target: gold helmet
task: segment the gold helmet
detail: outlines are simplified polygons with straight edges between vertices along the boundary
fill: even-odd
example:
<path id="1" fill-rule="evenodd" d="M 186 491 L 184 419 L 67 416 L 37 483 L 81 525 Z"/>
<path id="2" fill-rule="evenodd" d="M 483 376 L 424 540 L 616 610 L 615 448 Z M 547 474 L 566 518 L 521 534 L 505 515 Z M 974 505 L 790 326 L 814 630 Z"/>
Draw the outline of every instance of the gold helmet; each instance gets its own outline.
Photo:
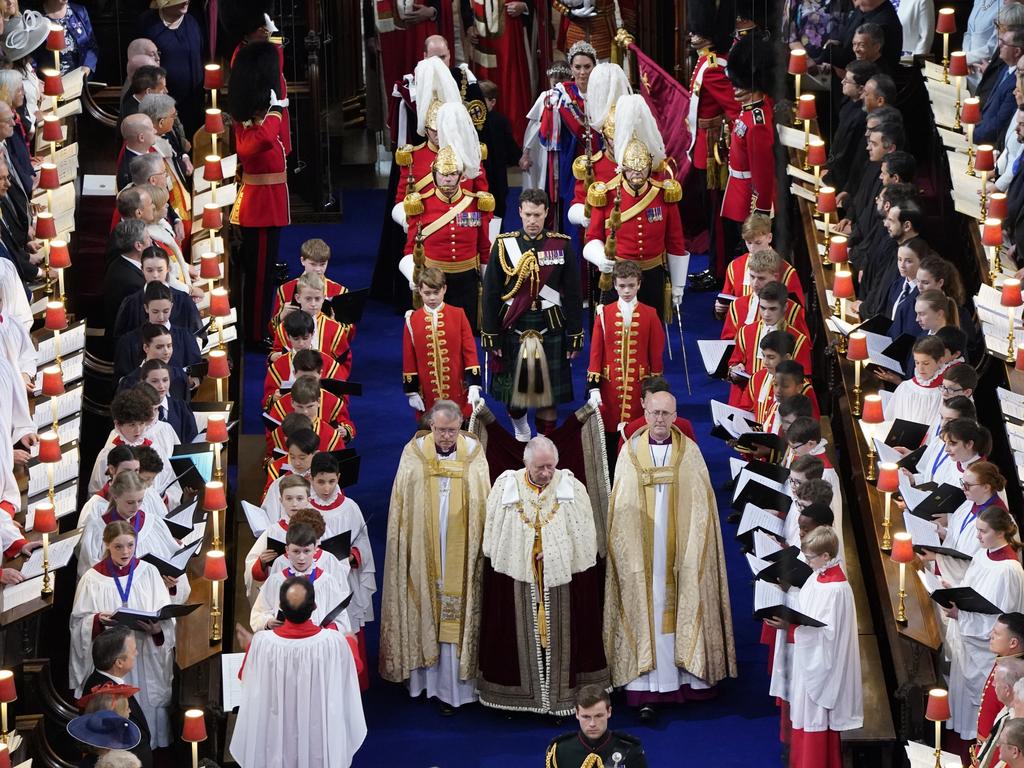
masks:
<path id="1" fill-rule="evenodd" d="M 438 124 L 438 114 L 443 103 L 440 99 L 435 98 L 429 103 L 424 122 L 424 127 L 436 131 Z"/>
<path id="2" fill-rule="evenodd" d="M 621 164 L 623 169 L 648 173 L 652 170 L 652 156 L 648 146 L 634 136 L 630 139 L 625 148 L 622 158 Z"/>
<path id="3" fill-rule="evenodd" d="M 624 95 L 616 101 L 615 122 L 615 132 L 617 136 L 614 148 L 615 160 L 621 170 L 649 172 L 654 168 L 659 167 L 666 158 L 664 142 L 652 113 L 641 95 Z"/>
<path id="4" fill-rule="evenodd" d="M 609 141 L 614 142 L 615 134 L 615 114 L 616 106 L 613 104 L 610 108 L 602 126 L 601 131 L 604 137 Z"/>
<path id="5" fill-rule="evenodd" d="M 437 173 L 443 175 L 448 175 L 456 173 L 461 173 L 463 169 L 462 165 L 455 151 L 451 145 L 446 145 L 439 150 L 432 164 L 432 169 Z"/>

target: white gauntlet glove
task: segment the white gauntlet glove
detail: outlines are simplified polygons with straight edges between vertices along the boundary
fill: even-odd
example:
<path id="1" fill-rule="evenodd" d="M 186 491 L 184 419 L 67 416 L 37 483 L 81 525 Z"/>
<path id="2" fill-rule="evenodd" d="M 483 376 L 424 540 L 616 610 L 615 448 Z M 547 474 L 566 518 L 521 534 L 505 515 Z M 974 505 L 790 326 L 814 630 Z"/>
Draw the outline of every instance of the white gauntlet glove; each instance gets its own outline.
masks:
<path id="1" fill-rule="evenodd" d="M 423 412 L 426 410 L 424 401 L 419 393 L 409 393 L 408 398 L 409 406 L 418 411 Z"/>

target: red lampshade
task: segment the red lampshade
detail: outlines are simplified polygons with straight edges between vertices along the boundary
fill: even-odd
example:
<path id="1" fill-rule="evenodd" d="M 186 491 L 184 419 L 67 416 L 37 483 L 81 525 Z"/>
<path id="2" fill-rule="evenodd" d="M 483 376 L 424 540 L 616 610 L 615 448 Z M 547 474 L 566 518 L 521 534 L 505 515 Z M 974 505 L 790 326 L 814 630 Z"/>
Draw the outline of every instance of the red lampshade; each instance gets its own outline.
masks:
<path id="1" fill-rule="evenodd" d="M 926 719 L 936 722 L 949 720 L 951 716 L 948 693 L 945 689 L 931 689 L 929 692 L 926 714 Z"/>
<path id="2" fill-rule="evenodd" d="M 841 299 L 854 299 L 855 295 L 852 277 L 852 272 L 845 270 L 838 270 L 835 272 L 832 290 L 835 297 Z"/>
<path id="3" fill-rule="evenodd" d="M 883 462 L 878 465 L 878 472 L 877 489 L 881 492 L 888 492 L 893 493 L 899 491 L 899 466 L 895 463 Z"/>
<path id="4" fill-rule="evenodd" d="M 788 66 L 788 73 L 792 75 L 801 75 L 806 74 L 808 66 L 808 59 L 806 50 L 802 49 L 794 49 L 790 51 L 790 56 Z"/>
<path id="5" fill-rule="evenodd" d="M 204 712 L 198 709 L 190 709 L 185 712 L 182 736 L 182 740 L 191 743 L 200 742 L 207 739 L 207 735 Z"/>
<path id="6" fill-rule="evenodd" d="M 991 145 L 980 145 L 976 147 L 974 165 L 975 163 L 975 170 L 979 172 L 989 172 L 993 171 L 995 167 L 994 154 L 994 147 Z"/>
<path id="7" fill-rule="evenodd" d="M 200 276 L 203 279 L 219 279 L 221 276 L 219 255 L 214 252 L 206 252 L 201 255 Z"/>
<path id="8" fill-rule="evenodd" d="M 217 230 L 221 228 L 223 224 L 223 220 L 221 208 L 215 204 L 209 203 L 204 205 L 202 217 L 202 226 L 206 229 L 213 230 Z"/>
<path id="9" fill-rule="evenodd" d="M 44 327 L 48 330 L 55 331 L 64 331 L 68 326 L 66 311 L 63 303 L 59 301 L 52 301 L 46 303 Z"/>
<path id="10" fill-rule="evenodd" d="M 61 453 L 58 435 L 51 430 L 39 436 L 39 460 L 44 463 L 58 463 L 61 459 Z"/>
<path id="11" fill-rule="evenodd" d="M 1008 206 L 1006 193 L 1001 192 L 997 192 L 990 195 L 988 199 L 988 210 L 987 208 L 988 217 L 995 219 L 1006 219 L 1008 212 Z"/>
<path id="12" fill-rule="evenodd" d="M 966 53 L 962 51 L 958 51 L 950 53 L 949 75 L 959 77 L 966 77 L 969 73 L 967 64 Z"/>
<path id="13" fill-rule="evenodd" d="M 61 368 L 57 366 L 52 366 L 44 369 L 42 373 L 42 395 L 49 397 L 53 397 L 63 394 L 65 390 Z"/>
<path id="14" fill-rule="evenodd" d="M 824 142 L 819 139 L 811 139 L 808 146 L 807 159 L 808 164 L 813 167 L 819 167 L 825 165 L 827 161 L 827 154 Z"/>
<path id="15" fill-rule="evenodd" d="M 14 673 L 9 670 L 0 670 L 0 702 L 7 703 L 11 703 L 17 699 L 17 694 Z"/>
<path id="16" fill-rule="evenodd" d="M 865 334 L 861 332 L 853 332 L 848 336 L 847 357 L 850 361 L 862 361 L 868 359 L 868 354 L 867 339 Z"/>
<path id="17" fill-rule="evenodd" d="M 940 34 L 951 34 L 957 31 L 955 16 L 955 12 L 953 8 L 943 8 L 938 11 L 936 23 L 936 32 Z"/>
<path id="18" fill-rule="evenodd" d="M 49 245 L 48 260 L 51 268 L 58 269 L 64 269 L 71 266 L 70 256 L 67 241 L 59 239 L 51 239 Z"/>
<path id="19" fill-rule="evenodd" d="M 1024 344 L 1018 344 L 1016 353 L 1015 362 L 1015 369 L 1019 371 L 1024 371 Z"/>
<path id="20" fill-rule="evenodd" d="M 216 288 L 211 291 L 210 302 L 210 315 L 214 317 L 224 317 L 230 315 L 231 309 L 227 290 L 223 288 Z"/>
<path id="21" fill-rule="evenodd" d="M 964 99 L 961 110 L 961 123 L 965 125 L 980 123 L 981 116 L 980 101 L 976 96 Z"/>
<path id="22" fill-rule="evenodd" d="M 63 133 L 60 119 L 51 115 L 44 117 L 43 132 L 43 139 L 48 142 L 59 142 L 63 141 Z"/>
<path id="23" fill-rule="evenodd" d="M 817 118 L 816 105 L 816 98 L 814 94 L 810 93 L 801 95 L 798 102 L 797 117 L 802 120 L 813 120 Z"/>
<path id="24" fill-rule="evenodd" d="M 873 424 L 883 423 L 884 419 L 881 396 L 877 394 L 871 394 L 864 397 L 861 420 L 866 423 Z"/>
<path id="25" fill-rule="evenodd" d="M 204 68 L 204 88 L 208 90 L 217 89 L 223 87 L 223 71 L 220 65 L 216 64 L 207 64 Z"/>
<path id="26" fill-rule="evenodd" d="M 40 167 L 38 188 L 49 190 L 58 189 L 60 186 L 59 172 L 57 166 L 51 163 L 42 163 Z"/>
<path id="27" fill-rule="evenodd" d="M 228 436 L 226 420 L 223 415 L 213 415 L 208 418 L 206 433 L 206 442 L 221 444 L 228 441 Z"/>
<path id="28" fill-rule="evenodd" d="M 206 110 L 204 127 L 207 132 L 211 134 L 218 134 L 225 131 L 222 112 L 220 109 L 211 108 Z"/>
<path id="29" fill-rule="evenodd" d="M 829 214 L 836 213 L 837 209 L 836 202 L 836 191 L 834 187 L 823 187 L 818 191 L 817 206 L 817 212 L 823 214 Z"/>
<path id="30" fill-rule="evenodd" d="M 1021 283 L 1020 279 L 1008 278 L 1003 283 L 1001 295 L 1001 306 L 1013 308 L 1021 306 L 1024 302 L 1022 298 Z"/>
<path id="31" fill-rule="evenodd" d="M 206 553 L 204 568 L 204 578 L 211 581 L 225 581 L 228 577 L 224 551 L 212 550 Z"/>
<path id="32" fill-rule="evenodd" d="M 37 505 L 34 512 L 33 530 L 42 533 L 55 533 L 58 529 L 58 525 L 54 506 L 48 502 L 44 502 Z"/>
<path id="33" fill-rule="evenodd" d="M 42 71 L 44 78 L 44 83 L 43 92 L 45 96 L 52 97 L 60 97 L 64 92 L 63 82 L 59 73 L 53 70 L 48 69 Z"/>
<path id="34" fill-rule="evenodd" d="M 209 155 L 205 156 L 204 177 L 208 182 L 218 182 L 223 181 L 224 177 L 222 164 L 220 156 L 216 155 Z"/>
<path id="35" fill-rule="evenodd" d="M 982 228 L 982 241 L 983 245 L 993 247 L 1001 246 L 1003 237 L 1001 220 L 993 218 L 986 218 L 983 223 Z"/>
<path id="36" fill-rule="evenodd" d="M 832 237 L 830 244 L 828 255 L 830 261 L 836 264 L 844 263 L 848 261 L 848 237 L 837 235 Z"/>
<path id="37" fill-rule="evenodd" d="M 52 51 L 63 51 L 65 47 L 65 35 L 63 27 L 59 25 L 51 25 L 48 32 L 46 43 L 47 50 Z"/>
<path id="38" fill-rule="evenodd" d="M 208 370 L 208 377 L 216 379 L 227 379 L 230 375 L 230 368 L 226 351 L 222 350 L 214 350 L 209 353 L 208 358 L 209 367 Z"/>
<path id="39" fill-rule="evenodd" d="M 57 237 L 57 233 L 54 218 L 52 213 L 48 212 L 42 212 L 37 215 L 36 221 L 35 236 L 40 239 L 49 240 Z"/>
<path id="40" fill-rule="evenodd" d="M 203 508 L 208 511 L 217 511 L 227 509 L 226 491 L 223 483 L 218 481 L 212 481 L 205 485 L 203 496 Z"/>
<path id="41" fill-rule="evenodd" d="M 905 532 L 901 532 L 893 535 L 893 539 L 892 548 L 890 556 L 893 561 L 899 563 L 908 563 L 913 562 L 915 555 L 913 548 L 912 538 L 910 534 Z"/>

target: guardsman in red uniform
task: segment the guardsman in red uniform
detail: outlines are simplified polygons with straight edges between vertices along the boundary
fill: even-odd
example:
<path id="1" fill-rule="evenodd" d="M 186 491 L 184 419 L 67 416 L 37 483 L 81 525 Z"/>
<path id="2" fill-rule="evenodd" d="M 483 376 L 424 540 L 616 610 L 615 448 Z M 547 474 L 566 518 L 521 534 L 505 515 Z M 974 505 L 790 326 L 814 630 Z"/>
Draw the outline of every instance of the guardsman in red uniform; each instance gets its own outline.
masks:
<path id="1" fill-rule="evenodd" d="M 981 746 L 991 733 L 993 725 L 1003 706 L 996 696 L 994 678 L 996 667 L 1001 659 L 1024 657 L 1024 614 L 1013 612 L 1000 615 L 990 632 L 989 641 L 990 650 L 996 654 L 996 660 L 983 688 L 977 723 L 977 744 L 975 748 L 975 755 L 979 752 Z M 998 764 L 998 752 L 993 757 L 992 765 Z"/>
<path id="2" fill-rule="evenodd" d="M 444 300 L 446 289 L 444 272 L 435 268 L 422 269 L 418 279 L 418 292 L 424 306 L 406 313 L 403 337 L 403 387 L 411 406 L 417 413 L 417 417 L 430 410 L 436 400 L 443 399 L 452 401 L 459 405 L 467 420 L 480 396 L 480 368 L 473 334 L 464 311 L 460 308 L 448 305 Z"/>
<path id="3" fill-rule="evenodd" d="M 467 155 L 479 146 L 474 133 L 472 138 L 443 146 L 436 156 L 433 169 L 434 188 L 420 197 L 422 212 L 410 216 L 405 255 L 399 264 L 399 269 L 414 289 L 418 271 L 425 267 L 436 267 L 445 273 L 447 285 L 446 299 L 449 304 L 463 309 L 475 334 L 478 321 L 481 264 L 485 264 L 490 251 L 489 225 L 494 207 L 494 198 L 487 192 L 473 192 L 460 185 Z M 439 121 L 443 123 L 454 110 L 465 110 L 460 104 L 442 106 Z"/>
<path id="4" fill-rule="evenodd" d="M 268 42 L 274 45 L 278 54 L 279 86 L 274 90 L 280 99 L 287 100 L 287 81 L 284 74 L 284 61 L 283 42 L 278 29 L 268 13 L 269 7 L 259 2 L 241 9 L 246 18 L 240 20 L 245 28 L 242 39 L 235 48 L 231 58 L 231 66 L 234 70 L 237 56 L 244 46 L 257 42 Z M 288 108 L 282 109 L 282 121 L 281 140 L 288 155 L 291 151 L 290 126 Z"/>
<path id="5" fill-rule="evenodd" d="M 428 140 L 415 146 L 404 145 L 395 151 L 395 162 L 401 168 L 392 215 L 395 222 L 406 228 L 408 217 L 419 210 L 416 194 L 423 196 L 434 188 L 433 169 L 439 146 L 456 141 L 475 142 L 480 148 L 479 153 L 473 153 L 470 147 L 466 148 L 468 165 L 462 184 L 469 192 L 486 192 L 489 185 L 482 164 L 487 149 L 479 143 L 479 135 L 470 113 L 465 109 L 458 85 L 447 66 L 436 56 L 419 61 L 414 72 L 417 92 L 416 108 L 419 134 Z M 460 112 L 451 112 L 443 130 L 439 125 L 441 107 L 446 104 L 457 104 L 464 107 Z M 455 133 L 456 137 L 447 134 Z"/>
<path id="6" fill-rule="evenodd" d="M 606 432 L 614 433 L 616 442 L 618 425 L 627 424 L 642 415 L 641 385 L 648 376 L 664 374 L 663 359 L 666 341 L 665 331 L 653 307 L 636 301 L 642 278 L 642 271 L 634 261 L 618 261 L 613 269 L 614 287 L 619 300 L 600 307 L 596 314 L 593 328 L 587 377 L 591 403 L 600 409 Z"/>
<path id="7" fill-rule="evenodd" d="M 664 145 L 652 114 L 641 95 L 621 96 L 616 105 L 616 130 L 619 140 L 615 146 L 615 155 L 622 172 L 608 184 L 595 183 L 588 194 L 593 207 L 583 255 L 605 275 L 610 275 L 615 261 L 621 259 L 636 261 L 645 273 L 638 299 L 655 308 L 663 322 L 670 314 L 672 303 L 681 301 L 686 280 L 689 255 L 686 250 L 678 207 L 681 192 L 678 182 L 672 179 L 658 181 L 651 178 L 652 169 L 663 165 L 665 160 Z M 610 297 L 610 283 L 600 286 Z"/>
<path id="8" fill-rule="evenodd" d="M 775 171 L 773 109 L 771 99 L 764 94 L 761 84 L 769 61 L 770 52 L 763 49 L 760 40 L 748 36 L 741 39 L 730 53 L 730 65 L 727 72 L 733 86 L 736 99 L 742 105 L 740 114 L 732 123 L 729 157 L 729 176 L 723 198 L 721 212 L 727 260 L 735 255 L 740 242 L 740 225 L 754 211 L 770 214 L 775 204 L 776 186 Z"/>
<path id="9" fill-rule="evenodd" d="M 282 138 L 284 129 L 283 110 L 288 104 L 275 93 L 279 81 L 265 82 L 260 73 L 278 70 L 278 47 L 268 42 L 255 42 L 238 51 L 235 61 L 235 71 L 252 72 L 252 77 L 236 77 L 228 96 L 230 112 L 235 121 L 234 130 L 237 157 L 241 172 L 241 183 L 231 214 L 231 222 L 239 226 L 242 234 L 242 260 L 247 274 L 253 276 L 252 289 L 247 291 L 245 319 L 251 341 L 258 341 L 269 321 L 274 287 L 269 273 L 277 261 L 281 228 L 290 223 L 285 146 Z M 269 67 L 260 65 L 261 59 L 271 62 Z"/>

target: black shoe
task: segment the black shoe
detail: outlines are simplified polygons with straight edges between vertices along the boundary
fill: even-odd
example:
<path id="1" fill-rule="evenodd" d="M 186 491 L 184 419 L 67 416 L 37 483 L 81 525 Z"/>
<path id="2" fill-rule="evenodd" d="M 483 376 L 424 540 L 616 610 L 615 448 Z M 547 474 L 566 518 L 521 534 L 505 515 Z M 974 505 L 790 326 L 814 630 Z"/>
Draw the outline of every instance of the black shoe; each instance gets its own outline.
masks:
<path id="1" fill-rule="evenodd" d="M 639 716 L 640 722 L 648 723 L 653 722 L 657 717 L 656 710 L 650 706 L 644 706 L 640 709 Z"/>
<path id="2" fill-rule="evenodd" d="M 703 292 L 718 290 L 719 284 L 717 279 L 709 269 L 698 273 L 688 275 L 688 286 L 692 291 Z"/>
<path id="3" fill-rule="evenodd" d="M 447 703 L 437 699 L 437 705 L 439 713 L 442 717 L 452 717 L 455 713 L 455 708 Z"/>

